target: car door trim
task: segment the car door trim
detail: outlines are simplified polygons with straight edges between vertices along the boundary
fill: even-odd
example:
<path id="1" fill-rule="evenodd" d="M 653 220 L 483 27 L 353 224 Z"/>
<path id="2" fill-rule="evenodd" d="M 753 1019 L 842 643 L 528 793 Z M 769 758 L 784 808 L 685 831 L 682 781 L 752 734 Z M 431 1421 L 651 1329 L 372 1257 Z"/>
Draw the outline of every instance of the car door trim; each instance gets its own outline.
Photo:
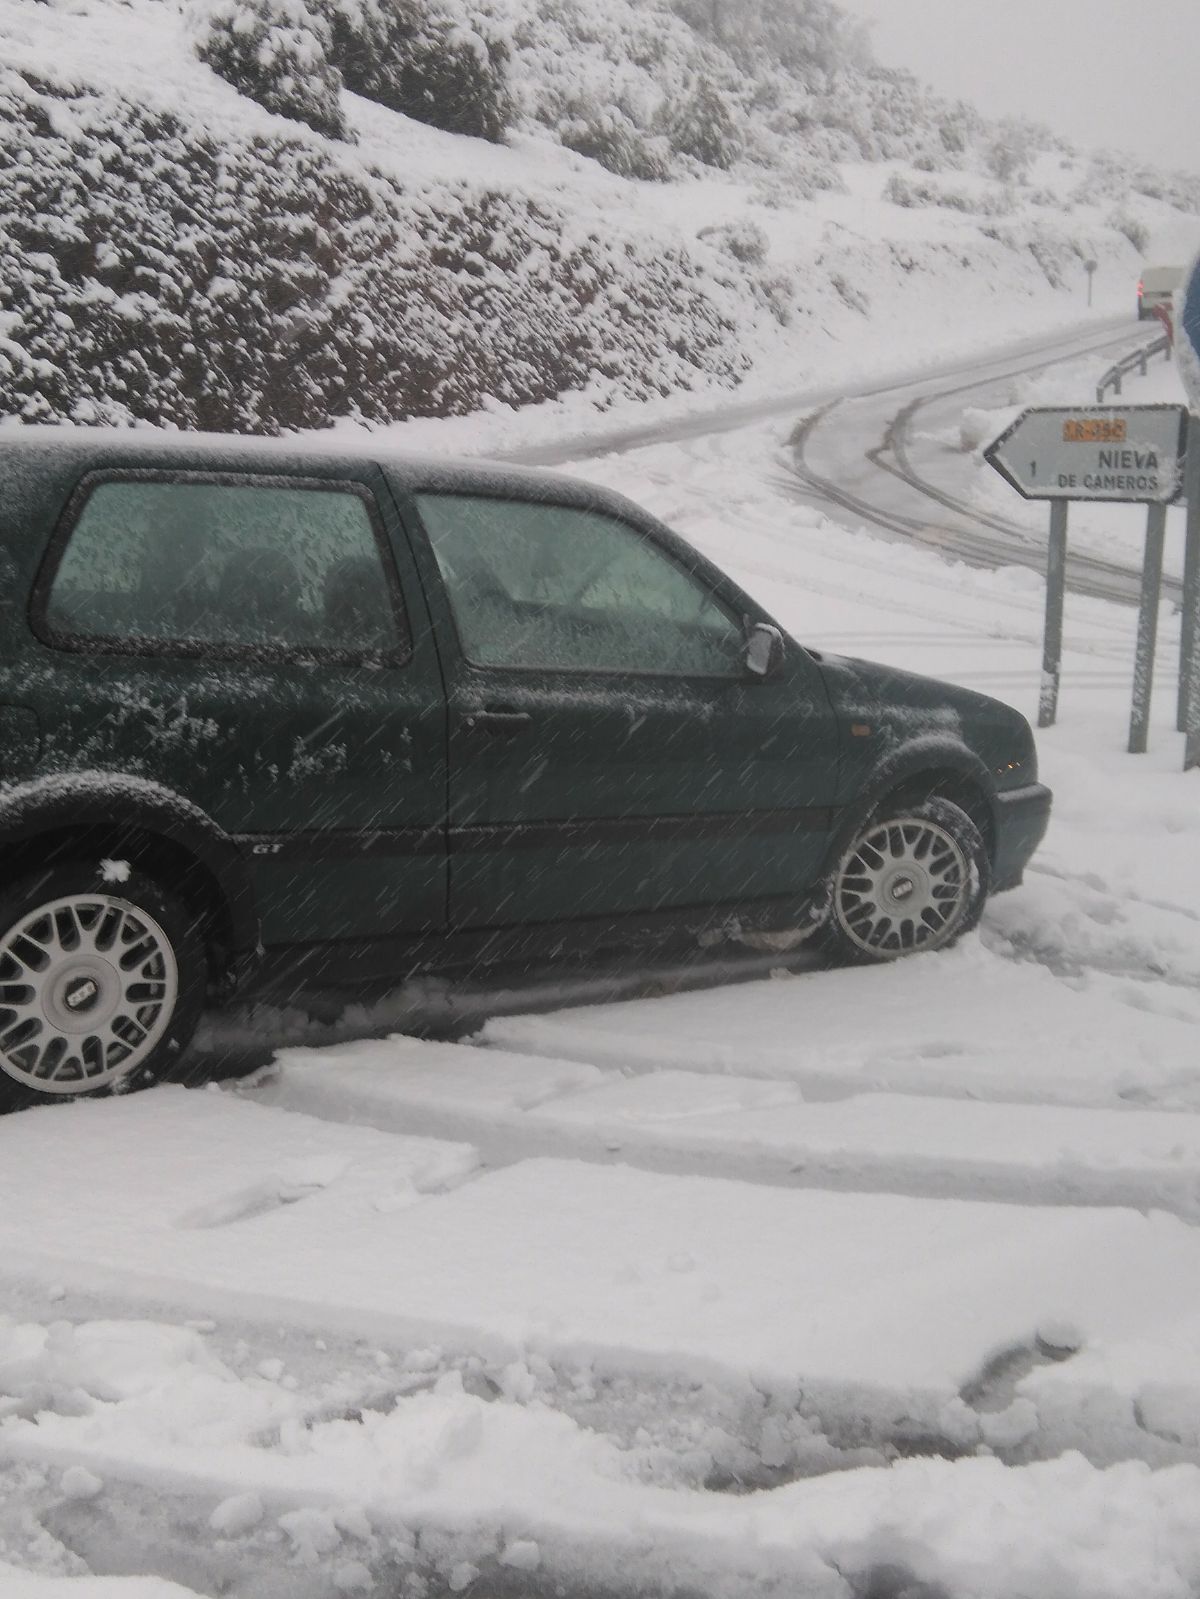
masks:
<path id="1" fill-rule="evenodd" d="M 638 842 L 672 842 L 806 832 L 831 832 L 838 812 L 828 807 L 806 807 L 793 809 L 603 818 L 571 818 L 560 821 L 511 822 L 450 827 L 450 854 L 493 851 L 502 848 L 586 847 Z"/>

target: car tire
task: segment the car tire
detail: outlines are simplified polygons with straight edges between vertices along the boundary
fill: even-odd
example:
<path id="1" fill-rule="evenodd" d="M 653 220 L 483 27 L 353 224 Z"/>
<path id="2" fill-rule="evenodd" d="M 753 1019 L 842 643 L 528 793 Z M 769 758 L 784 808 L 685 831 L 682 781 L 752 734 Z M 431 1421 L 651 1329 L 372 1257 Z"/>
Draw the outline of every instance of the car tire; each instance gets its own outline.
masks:
<path id="1" fill-rule="evenodd" d="M 986 845 L 978 826 L 962 808 L 948 800 L 934 796 L 905 803 L 901 797 L 886 801 L 859 827 L 829 880 L 829 913 L 822 934 L 824 946 L 838 959 L 850 963 L 879 963 L 948 947 L 979 922 L 990 887 L 990 863 Z"/>
<path id="2" fill-rule="evenodd" d="M 148 1087 L 181 1059 L 200 1021 L 207 983 L 205 951 L 195 914 L 176 896 L 124 863 L 106 863 L 108 868 L 67 862 L 30 874 L 0 893 L 0 1111 Z"/>

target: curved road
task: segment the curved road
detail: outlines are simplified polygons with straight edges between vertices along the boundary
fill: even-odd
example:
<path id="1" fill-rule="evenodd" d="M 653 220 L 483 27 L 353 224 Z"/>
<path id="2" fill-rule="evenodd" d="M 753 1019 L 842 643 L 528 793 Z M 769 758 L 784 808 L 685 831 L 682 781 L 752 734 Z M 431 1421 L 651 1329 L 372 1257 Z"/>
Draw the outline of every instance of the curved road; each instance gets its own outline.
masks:
<path id="1" fill-rule="evenodd" d="M 799 424 L 793 437 L 793 493 L 855 514 L 885 534 L 926 543 L 973 564 L 989 567 L 1019 565 L 1045 571 L 1046 533 L 969 503 L 969 479 L 976 469 L 971 455 L 929 441 L 956 433 L 964 408 L 996 409 L 1010 404 L 1011 380 L 1099 351 L 1119 353 L 1149 341 L 1128 328 L 1116 337 L 1083 344 L 1073 341 L 1048 349 L 1035 362 L 1026 357 L 982 364 L 968 381 L 948 381 L 950 375 L 824 405 Z M 1136 603 L 1140 593 L 1140 569 L 1074 550 L 1067 557 L 1067 584 L 1073 591 L 1119 602 Z M 1181 584 L 1168 577 L 1163 585 L 1170 598 L 1179 598 Z"/>
<path id="2" fill-rule="evenodd" d="M 934 473 L 914 448 L 915 434 L 955 428 L 965 407 L 997 408 L 1010 404 L 1011 380 L 1098 354 L 1117 357 L 1150 341 L 1145 328 L 1116 317 L 916 371 L 894 372 L 874 381 L 816 387 L 764 401 L 735 404 L 668 423 L 618 429 L 506 454 L 512 462 L 553 465 L 735 430 L 772 417 L 803 414 L 792 438 L 792 468 L 777 484 L 808 502 L 849 514 L 883 536 L 924 543 L 982 567 L 1021 565 L 1044 571 L 1046 539 L 1027 527 L 969 504 L 965 499 L 972 458 L 946 450 Z M 1137 603 L 1141 575 L 1134 567 L 1075 552 L 1068 557 L 1067 585 L 1078 592 L 1126 603 Z M 1180 585 L 1168 578 L 1165 592 L 1176 599 Z"/>

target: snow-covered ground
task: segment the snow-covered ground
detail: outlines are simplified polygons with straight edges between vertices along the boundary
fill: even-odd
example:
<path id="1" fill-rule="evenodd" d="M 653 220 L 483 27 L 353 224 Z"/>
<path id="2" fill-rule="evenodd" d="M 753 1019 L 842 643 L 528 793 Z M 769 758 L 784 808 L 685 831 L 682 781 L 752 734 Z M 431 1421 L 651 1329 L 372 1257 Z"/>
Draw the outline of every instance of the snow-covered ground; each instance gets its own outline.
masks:
<path id="1" fill-rule="evenodd" d="M 979 932 L 951 951 L 876 970 L 781 969 L 759 981 L 587 1007 L 494 1018 L 473 1042 L 437 1045 L 402 1037 L 287 1049 L 250 1081 L 23 1113 L 0 1123 L 0 1257 L 8 1313 L 0 1321 L 0 1561 L 3 1599 L 156 1599 L 181 1590 L 238 1596 L 534 1592 L 984 1596 L 1062 1599 L 1200 1593 L 1200 806 L 1173 727 L 1175 619 L 1166 614 L 1150 755 L 1125 755 L 1134 615 L 1096 600 L 1070 599 L 1060 724 L 1039 737 L 1042 772 L 1057 794 L 1052 829 L 1023 887 L 994 901 Z M 843 526 L 798 503 L 785 481 L 790 418 L 589 461 L 577 469 L 645 501 L 721 562 L 803 641 L 967 682 L 1034 713 L 1039 678 L 1040 582 L 1024 569 L 988 573 Z M 1173 398 L 1166 367 L 1129 398 Z"/>

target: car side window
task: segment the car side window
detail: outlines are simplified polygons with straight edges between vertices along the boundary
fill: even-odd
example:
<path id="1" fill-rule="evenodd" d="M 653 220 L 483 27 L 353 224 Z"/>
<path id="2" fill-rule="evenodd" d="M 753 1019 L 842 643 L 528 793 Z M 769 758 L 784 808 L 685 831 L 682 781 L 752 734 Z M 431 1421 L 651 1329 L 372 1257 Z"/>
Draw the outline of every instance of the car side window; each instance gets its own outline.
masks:
<path id="1" fill-rule="evenodd" d="M 394 659 L 407 655 L 407 632 L 364 495 L 348 488 L 251 483 L 149 480 L 106 480 L 92 487 L 71 529 L 45 597 L 43 625 L 52 643 L 139 650 L 352 656 L 357 659 Z"/>
<path id="2" fill-rule="evenodd" d="M 417 505 L 447 590 L 464 654 L 474 664 L 500 667 L 646 673 L 683 676 L 741 677 L 745 642 L 739 622 L 717 601 L 705 584 L 638 529 L 604 514 L 559 505 L 448 494 L 418 495 Z"/>

